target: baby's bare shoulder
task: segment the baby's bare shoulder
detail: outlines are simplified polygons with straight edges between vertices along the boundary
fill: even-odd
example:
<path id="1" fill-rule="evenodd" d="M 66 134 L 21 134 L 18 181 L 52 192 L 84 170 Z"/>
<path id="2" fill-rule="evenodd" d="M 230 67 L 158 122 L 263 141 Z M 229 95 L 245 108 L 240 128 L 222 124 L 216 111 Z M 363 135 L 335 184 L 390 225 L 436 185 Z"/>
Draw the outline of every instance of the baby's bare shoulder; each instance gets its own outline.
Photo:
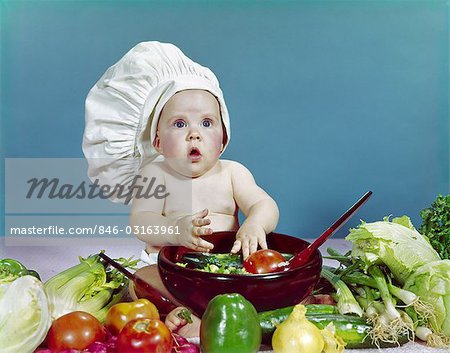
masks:
<path id="1" fill-rule="evenodd" d="M 151 162 L 141 167 L 141 168 L 137 177 L 138 178 L 137 182 L 138 186 L 140 184 L 147 185 L 148 183 L 152 183 L 156 185 L 165 185 L 167 178 L 167 172 L 164 168 L 163 164 L 160 162 Z"/>
<path id="2" fill-rule="evenodd" d="M 220 162 L 221 162 L 222 169 L 233 170 L 238 170 L 247 169 L 244 165 L 236 161 L 230 160 L 222 160 L 221 158 Z"/>
<path id="3" fill-rule="evenodd" d="M 220 160 L 222 164 L 222 169 L 230 172 L 230 176 L 231 175 L 251 174 L 251 172 L 242 164 L 236 161 L 228 160 Z"/>
<path id="4" fill-rule="evenodd" d="M 139 172 L 143 175 L 141 176 L 150 177 L 148 176 L 163 177 L 166 172 L 164 168 L 163 163 L 158 161 L 153 161 L 142 166 Z"/>

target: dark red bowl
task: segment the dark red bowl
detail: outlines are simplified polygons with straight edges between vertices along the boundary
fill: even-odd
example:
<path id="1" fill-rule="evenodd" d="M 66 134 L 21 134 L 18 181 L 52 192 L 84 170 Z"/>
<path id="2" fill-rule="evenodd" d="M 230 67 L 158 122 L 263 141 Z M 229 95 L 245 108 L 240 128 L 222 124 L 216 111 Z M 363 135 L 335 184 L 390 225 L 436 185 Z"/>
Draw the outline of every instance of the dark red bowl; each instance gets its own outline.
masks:
<path id="1" fill-rule="evenodd" d="M 252 303 L 258 311 L 270 310 L 297 304 L 312 292 L 319 279 L 322 266 L 322 258 L 319 251 L 315 251 L 310 260 L 306 265 L 289 271 L 267 274 L 248 275 L 232 274 L 221 274 L 211 273 L 185 268 L 175 264 L 181 260 L 183 253 L 190 250 L 183 247 L 167 246 L 160 250 L 158 258 L 158 267 L 160 275 L 165 286 L 175 298 L 198 314 L 202 315 L 209 301 L 218 294 L 231 293 L 239 293 Z M 268 247 L 283 253 L 297 253 L 309 245 L 306 241 L 290 236 L 277 233 L 270 233 L 267 237 Z M 229 253 L 235 238 L 236 232 L 218 232 L 205 238 L 214 245 L 213 253 Z"/>

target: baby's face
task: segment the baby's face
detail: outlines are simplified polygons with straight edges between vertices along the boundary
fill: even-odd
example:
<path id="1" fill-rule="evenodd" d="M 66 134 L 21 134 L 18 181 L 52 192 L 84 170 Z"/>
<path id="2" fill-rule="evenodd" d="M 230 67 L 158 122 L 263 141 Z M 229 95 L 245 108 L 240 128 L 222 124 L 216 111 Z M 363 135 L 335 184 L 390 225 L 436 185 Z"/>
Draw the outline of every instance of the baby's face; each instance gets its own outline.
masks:
<path id="1" fill-rule="evenodd" d="M 223 131 L 219 104 L 215 96 L 205 90 L 186 90 L 177 93 L 168 100 L 161 113 L 154 145 L 158 152 L 162 154 L 170 167 L 178 173 L 188 177 L 197 177 L 202 175 L 212 168 L 217 162 L 223 148 Z"/>

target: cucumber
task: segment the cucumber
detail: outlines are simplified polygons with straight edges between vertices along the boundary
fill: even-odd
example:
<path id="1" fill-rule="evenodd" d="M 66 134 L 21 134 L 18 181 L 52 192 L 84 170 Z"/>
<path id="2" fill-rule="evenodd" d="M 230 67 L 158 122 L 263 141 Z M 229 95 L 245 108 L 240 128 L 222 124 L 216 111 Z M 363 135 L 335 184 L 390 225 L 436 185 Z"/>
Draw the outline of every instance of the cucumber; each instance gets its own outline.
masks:
<path id="1" fill-rule="evenodd" d="M 263 336 L 263 342 L 270 343 L 274 331 L 277 325 L 286 320 L 287 318 L 293 310 L 294 306 L 291 306 L 282 308 L 258 313 L 259 318 Z M 338 313 L 337 307 L 333 305 L 317 304 L 304 305 L 307 309 L 306 316 L 308 317 L 312 315 L 339 314 Z"/>
<path id="2" fill-rule="evenodd" d="M 240 254 L 217 254 L 198 252 L 190 252 L 183 255 L 182 262 L 187 263 L 187 264 L 196 268 L 202 268 L 208 265 L 214 265 L 220 267 L 224 265 L 237 268 L 242 268 L 242 260 Z"/>
<path id="3" fill-rule="evenodd" d="M 259 318 L 264 340 L 264 336 L 267 336 L 267 340 L 269 343 L 271 339 L 276 326 L 287 319 L 287 318 L 293 310 L 294 306 L 290 306 L 279 309 L 257 313 Z M 310 304 L 305 306 L 307 310 L 306 316 L 314 315 L 333 314 L 338 314 L 338 311 L 335 305 L 314 304 Z"/>
<path id="4" fill-rule="evenodd" d="M 332 305 L 317 305 L 313 304 L 304 306 L 307 308 L 306 316 L 308 320 L 320 329 L 325 328 L 331 322 L 335 325 L 336 334 L 344 340 L 347 349 L 356 348 L 377 348 L 368 335 L 368 333 L 372 327 L 365 319 L 357 316 L 339 314 L 336 307 Z M 293 310 L 294 306 L 283 308 L 265 312 L 258 313 L 260 324 L 262 331 L 262 342 L 270 346 L 272 337 L 277 325 L 285 320 Z M 396 347 L 399 345 L 393 343 L 379 342 L 379 348 Z M 409 341 L 408 335 L 399 336 L 399 344 L 403 344 Z"/>
<path id="5" fill-rule="evenodd" d="M 320 329 L 325 328 L 331 321 L 334 325 L 336 330 L 336 334 L 343 339 L 346 344 L 345 348 L 350 349 L 377 348 L 377 345 L 373 342 L 368 334 L 372 327 L 371 325 L 367 323 L 366 319 L 358 316 L 335 314 L 333 315 L 325 315 L 307 316 L 308 320 Z M 383 348 L 395 347 L 407 343 L 409 340 L 408 334 L 405 334 L 398 337 L 398 343 L 400 344 L 385 342 L 379 342 L 378 347 Z"/>

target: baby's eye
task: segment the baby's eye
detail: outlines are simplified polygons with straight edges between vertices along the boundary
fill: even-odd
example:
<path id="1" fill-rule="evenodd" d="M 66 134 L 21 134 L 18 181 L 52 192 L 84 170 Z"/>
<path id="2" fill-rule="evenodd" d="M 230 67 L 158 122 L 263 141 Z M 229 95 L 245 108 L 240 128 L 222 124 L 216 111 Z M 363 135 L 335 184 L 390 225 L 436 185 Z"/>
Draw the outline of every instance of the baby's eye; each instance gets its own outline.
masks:
<path id="1" fill-rule="evenodd" d="M 210 119 L 206 119 L 202 121 L 202 126 L 205 127 L 211 127 L 212 125 L 212 121 Z"/>
<path id="2" fill-rule="evenodd" d="M 174 122 L 174 126 L 178 128 L 182 128 L 187 126 L 185 122 L 182 120 L 177 120 Z"/>

